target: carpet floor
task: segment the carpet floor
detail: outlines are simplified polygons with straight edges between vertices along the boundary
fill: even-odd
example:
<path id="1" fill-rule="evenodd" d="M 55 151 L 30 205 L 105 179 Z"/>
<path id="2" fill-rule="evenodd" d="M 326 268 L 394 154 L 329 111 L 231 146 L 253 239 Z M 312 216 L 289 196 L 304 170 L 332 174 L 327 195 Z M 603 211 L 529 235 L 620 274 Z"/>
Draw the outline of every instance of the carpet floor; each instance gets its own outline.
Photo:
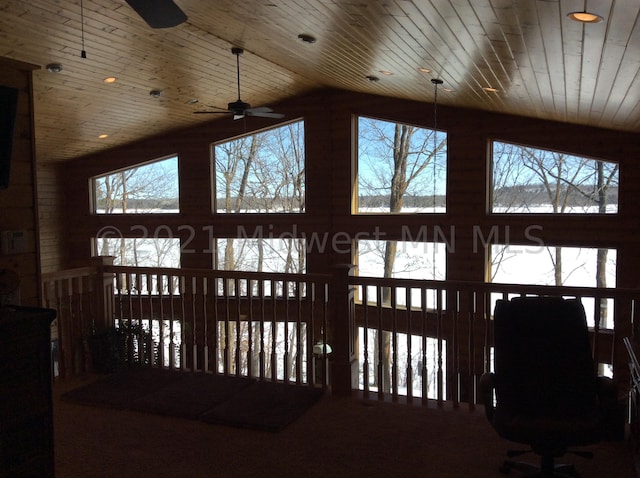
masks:
<path id="1" fill-rule="evenodd" d="M 56 478 L 200 477 L 243 478 L 292 477 L 297 478 L 415 478 L 491 478 L 504 476 L 498 470 L 507 450 L 515 445 L 499 438 L 488 424 L 480 406 L 476 410 L 427 407 L 324 395 L 299 418 L 278 433 L 212 424 L 201 421 L 141 412 L 126 408 L 106 408 L 80 405 L 60 399 L 61 395 L 83 383 L 68 381 L 55 384 L 54 390 Z M 592 460 L 568 454 L 563 461 L 574 463 L 583 478 L 636 478 L 632 457 L 626 441 L 587 447 L 596 454 Z M 528 454 L 519 458 L 535 462 L 536 456 Z"/>

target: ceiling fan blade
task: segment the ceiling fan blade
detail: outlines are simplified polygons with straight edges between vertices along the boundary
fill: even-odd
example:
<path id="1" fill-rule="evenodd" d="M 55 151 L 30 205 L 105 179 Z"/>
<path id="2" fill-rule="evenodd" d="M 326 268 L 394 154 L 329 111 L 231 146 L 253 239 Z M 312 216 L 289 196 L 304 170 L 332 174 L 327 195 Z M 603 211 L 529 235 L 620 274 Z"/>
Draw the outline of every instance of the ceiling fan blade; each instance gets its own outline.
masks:
<path id="1" fill-rule="evenodd" d="M 234 120 L 243 119 L 245 116 L 245 114 L 234 114 L 233 118 Z"/>
<path id="2" fill-rule="evenodd" d="M 273 118 L 284 118 L 285 115 L 280 113 L 276 113 L 268 111 L 263 111 L 247 110 L 245 113 L 250 116 L 258 117 Z"/>
<path id="3" fill-rule="evenodd" d="M 167 28 L 176 26 L 187 20 L 186 14 L 175 4 L 173 0 L 156 0 L 152 1 L 146 0 L 125 0 L 151 28 Z"/>
<path id="4" fill-rule="evenodd" d="M 273 109 L 269 107 L 265 106 L 259 106 L 261 107 L 249 108 L 248 107 L 248 111 L 250 111 L 253 113 L 267 112 L 268 113 L 273 112 Z"/>

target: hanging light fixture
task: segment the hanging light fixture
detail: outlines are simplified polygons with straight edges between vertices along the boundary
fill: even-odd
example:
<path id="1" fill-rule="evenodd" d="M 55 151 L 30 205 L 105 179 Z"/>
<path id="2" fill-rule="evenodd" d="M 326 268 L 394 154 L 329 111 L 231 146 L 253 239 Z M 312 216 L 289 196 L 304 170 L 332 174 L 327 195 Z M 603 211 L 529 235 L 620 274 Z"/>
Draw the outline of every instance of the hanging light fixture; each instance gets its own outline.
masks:
<path id="1" fill-rule="evenodd" d="M 438 86 L 443 84 L 443 80 L 438 78 L 432 78 L 431 82 L 434 86 L 433 119 L 433 156 L 432 160 L 433 172 L 433 188 L 432 201 L 433 213 L 436 213 L 437 185 L 437 152 L 438 148 L 437 139 L 438 113 L 437 109 L 438 103 Z M 432 245 L 432 279 L 436 281 L 437 277 L 436 262 L 437 248 Z M 437 291 L 433 290 L 433 300 L 437 305 Z"/>
<path id="2" fill-rule="evenodd" d="M 81 54 L 81 58 L 86 59 L 87 57 L 85 49 L 84 40 L 84 17 L 83 0 L 80 0 L 81 16 L 81 41 L 82 47 Z"/>

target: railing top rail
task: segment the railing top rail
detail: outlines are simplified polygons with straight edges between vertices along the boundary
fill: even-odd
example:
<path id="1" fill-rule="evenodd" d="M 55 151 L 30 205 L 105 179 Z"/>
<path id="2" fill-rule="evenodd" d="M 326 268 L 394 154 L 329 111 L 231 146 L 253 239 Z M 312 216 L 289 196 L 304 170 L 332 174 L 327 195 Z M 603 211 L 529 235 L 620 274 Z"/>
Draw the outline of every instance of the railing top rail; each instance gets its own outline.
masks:
<path id="1" fill-rule="evenodd" d="M 209 277 L 231 279 L 272 280 L 276 280 L 306 282 L 329 282 L 331 275 L 327 274 L 307 274 L 285 273 L 265 272 L 235 271 L 211 269 L 177 268 L 134 267 L 130 266 L 118 266 L 106 265 L 102 270 L 109 273 L 128 273 L 156 275 L 164 275 L 178 277 Z"/>
<path id="2" fill-rule="evenodd" d="M 79 277 L 95 275 L 98 270 L 98 268 L 94 266 L 84 266 L 86 267 L 81 267 L 59 271 L 49 272 L 42 274 L 42 282 L 49 282 L 58 280 L 62 280 L 75 278 Z"/>
<path id="3" fill-rule="evenodd" d="M 369 285 L 385 287 L 416 288 L 446 290 L 471 291 L 490 293 L 500 293 L 525 295 L 527 294 L 584 297 L 582 296 L 605 298 L 640 298 L 640 289 L 607 288 L 564 286 L 537 285 L 478 282 L 470 281 L 442 280 L 410 279 L 385 278 L 361 276 L 351 276 L 347 279 L 351 285 Z"/>

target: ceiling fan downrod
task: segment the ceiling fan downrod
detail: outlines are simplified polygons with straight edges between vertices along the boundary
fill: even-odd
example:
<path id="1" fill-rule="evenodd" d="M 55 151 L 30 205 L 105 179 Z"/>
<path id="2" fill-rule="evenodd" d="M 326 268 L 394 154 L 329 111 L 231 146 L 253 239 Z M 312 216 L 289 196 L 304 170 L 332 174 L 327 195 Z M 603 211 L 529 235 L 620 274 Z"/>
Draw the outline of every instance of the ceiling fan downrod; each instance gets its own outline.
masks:
<path id="1" fill-rule="evenodd" d="M 232 52 L 235 56 L 236 54 L 237 72 L 237 84 L 238 98 L 238 102 L 240 102 L 240 71 L 239 56 L 245 51 L 241 48 L 237 47 L 232 47 Z"/>

